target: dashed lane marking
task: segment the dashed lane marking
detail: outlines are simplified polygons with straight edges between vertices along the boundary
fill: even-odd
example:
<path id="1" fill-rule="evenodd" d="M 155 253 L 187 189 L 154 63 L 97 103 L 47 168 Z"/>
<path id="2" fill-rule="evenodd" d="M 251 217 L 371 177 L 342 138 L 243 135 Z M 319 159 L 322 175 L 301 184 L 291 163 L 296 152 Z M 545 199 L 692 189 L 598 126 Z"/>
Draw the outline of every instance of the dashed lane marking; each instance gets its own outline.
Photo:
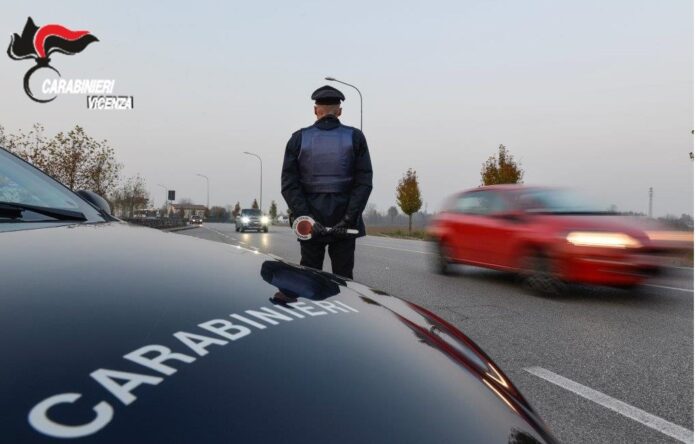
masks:
<path id="1" fill-rule="evenodd" d="M 676 287 L 666 286 L 654 284 L 644 284 L 645 286 L 650 287 L 665 289 L 672 290 L 676 291 L 689 292 L 693 293 L 694 291 L 695 290 L 691 289 Z"/>
<path id="2" fill-rule="evenodd" d="M 578 383 L 541 367 L 530 367 L 523 369 L 527 372 L 554 384 L 613 411 L 680 441 L 686 443 L 694 443 L 693 431 L 658 417 L 598 391 Z"/>

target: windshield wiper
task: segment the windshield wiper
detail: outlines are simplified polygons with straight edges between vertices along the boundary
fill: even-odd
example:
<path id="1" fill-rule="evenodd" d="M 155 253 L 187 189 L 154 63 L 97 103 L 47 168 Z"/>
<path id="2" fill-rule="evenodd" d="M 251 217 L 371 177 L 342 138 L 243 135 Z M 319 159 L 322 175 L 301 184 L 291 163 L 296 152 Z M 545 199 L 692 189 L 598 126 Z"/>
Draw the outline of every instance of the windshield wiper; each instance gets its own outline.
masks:
<path id="1" fill-rule="evenodd" d="M 36 206 L 22 203 L 10 202 L 0 202 L 0 216 L 6 214 L 13 219 L 22 218 L 22 211 L 29 211 L 53 218 L 57 220 L 61 220 L 86 221 L 87 219 L 84 214 L 78 211 L 67 210 L 65 209 Z"/>

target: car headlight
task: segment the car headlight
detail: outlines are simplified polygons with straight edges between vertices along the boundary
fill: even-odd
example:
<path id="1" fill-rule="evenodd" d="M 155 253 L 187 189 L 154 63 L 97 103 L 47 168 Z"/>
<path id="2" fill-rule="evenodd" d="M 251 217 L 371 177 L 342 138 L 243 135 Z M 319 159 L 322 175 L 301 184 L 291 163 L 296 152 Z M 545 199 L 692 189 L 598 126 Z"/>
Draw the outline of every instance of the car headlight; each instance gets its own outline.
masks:
<path id="1" fill-rule="evenodd" d="M 577 246 L 603 247 L 614 248 L 637 248 L 641 247 L 641 243 L 639 241 L 632 237 L 623 233 L 603 232 L 569 232 L 565 239 L 570 243 Z"/>
<path id="2" fill-rule="evenodd" d="M 269 218 L 266 216 L 262 216 L 261 219 L 262 224 L 268 224 L 269 222 Z"/>
<path id="3" fill-rule="evenodd" d="M 249 217 L 242 217 L 241 221 L 243 222 L 241 223 L 245 223 L 245 224 L 250 222 L 250 221 Z"/>

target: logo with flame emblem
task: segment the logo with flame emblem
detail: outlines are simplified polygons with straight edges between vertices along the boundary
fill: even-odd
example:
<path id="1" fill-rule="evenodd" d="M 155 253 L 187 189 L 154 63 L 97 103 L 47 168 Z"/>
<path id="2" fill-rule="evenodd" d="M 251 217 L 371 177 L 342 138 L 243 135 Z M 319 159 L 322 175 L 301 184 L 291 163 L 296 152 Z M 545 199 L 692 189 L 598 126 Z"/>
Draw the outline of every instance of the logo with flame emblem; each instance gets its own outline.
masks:
<path id="1" fill-rule="evenodd" d="M 86 30 L 74 31 L 56 23 L 37 27 L 30 16 L 21 35 L 15 34 L 11 37 L 11 41 L 7 51 L 9 57 L 14 60 L 34 59 L 36 64 L 25 73 L 24 80 L 24 89 L 29 98 L 40 103 L 50 102 L 56 98 L 43 99 L 35 97 L 30 88 L 30 77 L 40 69 L 50 69 L 60 77 L 60 72 L 50 64 L 51 60 L 51 54 L 58 53 L 69 55 L 74 55 L 83 51 L 90 43 L 98 41 L 98 38 Z"/>

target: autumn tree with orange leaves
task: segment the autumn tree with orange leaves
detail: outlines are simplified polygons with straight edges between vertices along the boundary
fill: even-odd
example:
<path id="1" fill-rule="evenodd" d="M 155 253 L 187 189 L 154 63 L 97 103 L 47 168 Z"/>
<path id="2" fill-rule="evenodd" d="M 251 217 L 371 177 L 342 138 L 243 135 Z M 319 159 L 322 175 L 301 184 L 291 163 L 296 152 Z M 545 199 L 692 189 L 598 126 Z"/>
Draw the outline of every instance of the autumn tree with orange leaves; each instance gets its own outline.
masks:
<path id="1" fill-rule="evenodd" d="M 481 185 L 507 184 L 523 183 L 524 170 L 521 168 L 521 164 L 514 159 L 505 146 L 501 144 L 498 149 L 498 155 L 489 157 L 482 165 L 481 174 Z"/>
<path id="2" fill-rule="evenodd" d="M 397 203 L 401 210 L 409 217 L 409 235 L 412 230 L 412 214 L 420 210 L 422 203 L 422 199 L 417 176 L 416 171 L 409 168 L 400 181 L 396 189 L 397 199 Z"/>

